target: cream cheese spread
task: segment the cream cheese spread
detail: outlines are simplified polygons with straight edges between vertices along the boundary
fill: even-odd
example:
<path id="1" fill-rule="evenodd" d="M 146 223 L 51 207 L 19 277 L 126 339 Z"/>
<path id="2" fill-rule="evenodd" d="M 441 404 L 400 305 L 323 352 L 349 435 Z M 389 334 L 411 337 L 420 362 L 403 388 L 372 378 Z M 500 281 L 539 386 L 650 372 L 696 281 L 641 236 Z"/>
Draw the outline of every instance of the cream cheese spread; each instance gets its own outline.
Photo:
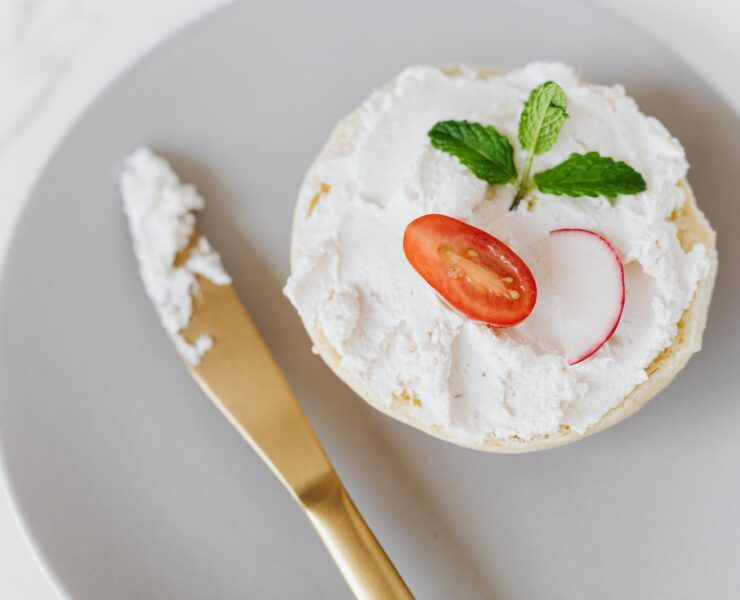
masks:
<path id="1" fill-rule="evenodd" d="M 135 254 L 138 260 L 140 273 L 147 292 L 157 310 L 163 326 L 173 339 L 181 355 L 192 364 L 198 364 L 204 355 L 213 345 L 212 337 L 203 334 L 191 344 L 179 332 L 189 324 L 192 311 L 192 297 L 199 289 L 196 273 L 220 285 L 232 282 L 223 267 L 219 256 L 203 235 L 199 236 L 197 244 L 191 249 L 188 259 L 181 265 L 175 266 L 176 256 L 187 247 L 195 231 L 195 217 L 193 212 L 204 208 L 205 202 L 193 185 L 182 183 L 167 161 L 143 146 L 124 159 L 119 178 L 124 211 L 128 219 Z"/>
<path id="2" fill-rule="evenodd" d="M 676 336 L 678 323 L 698 283 L 711 268 L 704 245 L 697 244 L 687 253 L 681 247 L 670 215 L 684 203 L 685 193 L 679 184 L 689 170 L 683 147 L 657 119 L 643 115 L 621 86 L 585 85 L 569 65 L 538 62 L 516 71 L 485 77 L 468 68 L 452 77 L 435 67 L 409 67 L 390 85 L 374 93 L 340 128 L 309 174 L 300 193 L 294 243 L 297 252 L 285 291 L 309 329 L 320 330 L 341 357 L 342 374 L 389 407 L 399 398 L 412 398 L 416 422 L 452 432 L 457 438 L 478 442 L 489 436 L 531 438 L 555 433 L 564 427 L 583 433 L 648 377 L 645 369 Z M 515 212 L 508 211 L 514 192 L 512 185 L 490 187 L 451 156 L 433 149 L 426 134 L 438 120 L 463 119 L 493 125 L 513 141 L 520 170 L 526 158 L 515 139 L 522 105 L 533 88 L 550 79 L 566 91 L 569 116 L 553 149 L 535 159 L 534 172 L 556 165 L 572 153 L 594 151 L 628 163 L 646 178 L 647 192 L 618 198 L 614 207 L 604 198 L 566 198 L 534 192 Z M 514 328 L 493 330 L 462 317 L 447 306 L 406 261 L 401 245 L 406 224 L 426 213 L 443 213 L 483 229 L 508 244 L 530 266 L 538 285 L 538 302 L 530 318 Z M 616 333 L 593 357 L 569 367 L 559 343 L 557 301 L 548 255 L 548 231 L 565 227 L 590 229 L 608 238 L 624 259 L 626 278 L 626 305 Z"/>

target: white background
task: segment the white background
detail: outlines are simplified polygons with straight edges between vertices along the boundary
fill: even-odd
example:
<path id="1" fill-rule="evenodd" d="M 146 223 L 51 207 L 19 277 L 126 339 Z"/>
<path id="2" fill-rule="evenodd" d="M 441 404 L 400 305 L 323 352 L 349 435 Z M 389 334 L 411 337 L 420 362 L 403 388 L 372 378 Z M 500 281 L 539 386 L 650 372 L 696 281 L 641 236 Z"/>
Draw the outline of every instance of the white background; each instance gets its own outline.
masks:
<path id="1" fill-rule="evenodd" d="M 61 136 L 105 84 L 136 58 L 170 33 L 227 0 L 0 0 L 0 260 L 7 245 L 15 220 L 33 180 Z M 594 0 L 632 20 L 659 38 L 703 74 L 736 108 L 740 109 L 740 38 L 737 33 L 740 4 L 734 0 Z M 51 600 L 57 597 L 29 550 L 15 521 L 7 495 L 0 480 L 0 597 L 4 600 Z"/>

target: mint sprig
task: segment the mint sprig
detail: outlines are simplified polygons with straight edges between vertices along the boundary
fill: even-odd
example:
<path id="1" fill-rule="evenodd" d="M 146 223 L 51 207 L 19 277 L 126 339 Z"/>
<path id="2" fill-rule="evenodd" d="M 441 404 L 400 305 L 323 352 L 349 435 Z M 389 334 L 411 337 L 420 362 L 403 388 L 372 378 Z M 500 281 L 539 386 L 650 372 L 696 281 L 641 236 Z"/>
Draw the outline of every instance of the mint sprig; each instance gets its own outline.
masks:
<path id="1" fill-rule="evenodd" d="M 529 190 L 529 179 L 535 155 L 544 153 L 552 148 L 556 141 L 562 126 L 569 115 L 566 111 L 567 99 L 561 87 L 552 81 L 548 81 L 534 89 L 525 103 L 520 119 L 518 131 L 518 138 L 523 149 L 528 150 L 529 154 L 524 171 L 517 187 L 517 192 L 512 203 L 511 210 L 515 209 Z"/>
<path id="2" fill-rule="evenodd" d="M 594 197 L 600 196 L 613 197 L 626 194 L 636 194 L 646 190 L 646 184 L 642 176 L 630 166 L 621 161 L 615 161 L 609 157 L 602 156 L 595 152 L 591 152 L 584 154 L 573 154 L 567 159 L 555 167 L 539 173 L 534 176 L 534 183 L 540 191 L 555 195 L 565 195 L 573 197 L 583 196 Z"/>
<path id="3" fill-rule="evenodd" d="M 549 81 L 533 89 L 524 105 L 519 123 L 518 134 L 519 144 L 529 152 L 521 177 L 517 179 L 517 170 L 513 157 L 513 147 L 508 138 L 493 127 L 467 121 L 445 121 L 437 123 L 428 133 L 432 146 L 456 157 L 480 178 L 491 184 L 513 183 L 516 192 L 509 210 L 515 210 L 521 201 L 531 189 L 536 188 L 545 193 L 575 197 L 582 196 L 605 196 L 611 199 L 617 196 L 640 193 L 646 189 L 644 178 L 626 163 L 591 152 L 584 154 L 573 154 L 559 165 L 530 177 L 535 156 L 547 152 L 554 146 L 564 123 L 568 117 L 566 95 L 557 83 Z"/>
<path id="4" fill-rule="evenodd" d="M 436 124 L 428 133 L 433 147 L 455 156 L 477 176 L 491 184 L 504 184 L 516 178 L 517 173 L 513 157 L 513 148 L 508 138 L 500 133 L 493 127 L 465 121 L 444 121 Z"/>

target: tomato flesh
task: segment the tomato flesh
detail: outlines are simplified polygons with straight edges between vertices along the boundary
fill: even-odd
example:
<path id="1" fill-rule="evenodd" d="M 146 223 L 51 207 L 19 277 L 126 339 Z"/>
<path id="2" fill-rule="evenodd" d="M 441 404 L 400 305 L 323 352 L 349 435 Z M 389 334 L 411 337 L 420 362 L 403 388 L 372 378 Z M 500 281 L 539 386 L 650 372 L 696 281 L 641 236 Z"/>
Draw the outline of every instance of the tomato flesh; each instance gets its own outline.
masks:
<path id="1" fill-rule="evenodd" d="M 507 245 L 484 231 L 453 218 L 437 214 L 428 214 L 414 220 L 407 226 L 403 241 L 404 253 L 412 266 L 451 306 L 469 318 L 497 327 L 510 327 L 523 321 L 532 311 L 535 305 L 537 293 L 535 280 L 530 270 L 521 258 Z"/>

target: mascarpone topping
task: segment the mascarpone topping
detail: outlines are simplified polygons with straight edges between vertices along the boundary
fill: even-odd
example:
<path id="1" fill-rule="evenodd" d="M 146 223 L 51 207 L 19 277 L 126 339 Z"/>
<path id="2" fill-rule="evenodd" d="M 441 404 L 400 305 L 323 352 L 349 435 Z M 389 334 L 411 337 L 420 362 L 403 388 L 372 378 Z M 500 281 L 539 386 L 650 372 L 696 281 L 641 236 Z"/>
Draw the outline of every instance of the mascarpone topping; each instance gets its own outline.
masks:
<path id="1" fill-rule="evenodd" d="M 196 273 L 220 285 L 232 282 L 223 267 L 219 256 L 202 234 L 183 265 L 175 265 L 176 258 L 189 244 L 195 228 L 194 211 L 204 209 L 205 202 L 193 185 L 182 183 L 167 161 L 143 146 L 124 159 L 119 179 L 124 211 L 128 218 L 135 254 L 138 260 L 140 273 L 147 293 L 155 306 L 165 329 L 173 339 L 182 356 L 192 364 L 198 364 L 204 355 L 213 345 L 212 337 L 203 334 L 191 344 L 179 332 L 189 324 L 192 311 L 192 295 L 199 290 Z"/>
<path id="2" fill-rule="evenodd" d="M 700 243 L 684 253 L 669 216 L 684 203 L 685 193 L 678 185 L 689 169 L 682 146 L 657 119 L 643 115 L 622 87 L 583 84 L 571 67 L 558 63 L 533 63 L 520 70 L 483 78 L 467 68 L 453 78 L 435 67 L 409 67 L 388 87 L 376 92 L 344 123 L 328 149 L 315 164 L 300 193 L 294 243 L 298 251 L 285 291 L 310 329 L 320 330 L 341 357 L 341 367 L 347 378 L 389 407 L 400 398 L 413 399 L 408 408 L 420 424 L 442 428 L 460 439 L 478 442 L 489 436 L 530 438 L 556 432 L 565 426 L 582 433 L 647 379 L 646 367 L 676 337 L 678 320 L 689 304 L 697 284 L 710 271 L 706 250 Z M 575 152 L 595 151 L 630 164 L 646 178 L 647 192 L 619 198 L 613 208 L 605 198 L 567 198 L 532 192 L 529 208 L 524 201 L 517 211 L 508 211 L 514 192 L 512 185 L 490 187 L 451 156 L 431 148 L 426 132 L 439 120 L 464 119 L 493 125 L 512 140 L 519 170 L 527 157 L 517 142 L 517 125 L 523 104 L 533 87 L 552 79 L 566 91 L 569 116 L 553 149 L 535 159 L 534 172 L 553 167 Z M 466 319 L 447 307 L 405 259 L 402 248 L 403 229 L 414 219 L 426 213 L 443 213 L 483 229 L 508 244 L 530 266 L 538 285 L 538 302 L 530 318 L 514 328 L 494 330 Z M 614 336 L 591 359 L 569 367 L 559 342 L 557 304 L 548 256 L 548 231 L 565 227 L 590 229 L 606 237 L 620 253 L 625 265 L 627 299 L 622 318 Z"/>

